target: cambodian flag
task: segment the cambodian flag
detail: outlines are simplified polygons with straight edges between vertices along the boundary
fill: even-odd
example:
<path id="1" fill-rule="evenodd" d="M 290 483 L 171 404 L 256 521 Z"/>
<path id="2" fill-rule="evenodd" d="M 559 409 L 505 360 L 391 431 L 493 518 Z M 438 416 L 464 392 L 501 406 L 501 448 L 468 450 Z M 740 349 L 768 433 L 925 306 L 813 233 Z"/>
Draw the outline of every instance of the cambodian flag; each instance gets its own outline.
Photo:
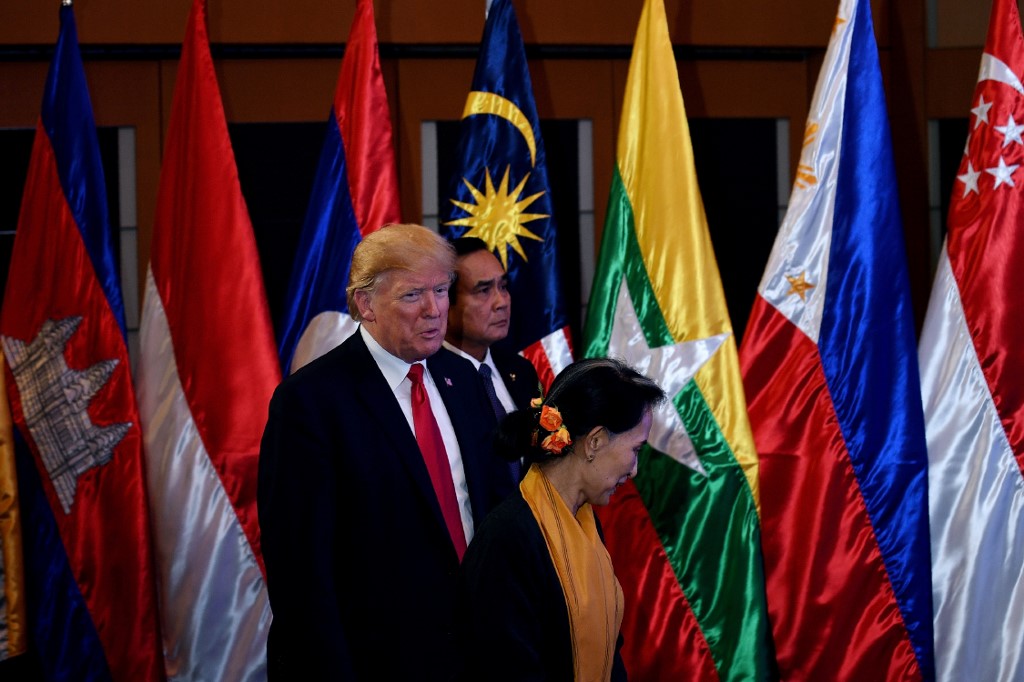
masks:
<path id="1" fill-rule="evenodd" d="M 346 47 L 315 181 L 289 285 L 279 336 L 279 351 L 282 370 L 286 375 L 330 350 L 348 337 L 357 327 L 348 312 L 345 292 L 354 248 L 364 236 L 385 224 L 399 221 L 398 185 L 389 109 L 380 68 L 372 0 L 359 0 Z"/>
<path id="2" fill-rule="evenodd" d="M 783 679 L 830 680 L 934 679 L 927 462 L 914 329 L 888 120 L 868 0 L 842 0 L 809 114 L 802 155 L 788 210 L 764 274 L 741 349 L 744 383 L 760 467 L 762 537 L 769 609 L 779 669 Z"/>
<path id="3" fill-rule="evenodd" d="M 450 203 L 442 209 L 443 233 L 449 237 L 480 237 L 501 261 L 509 275 L 509 286 L 514 304 L 509 334 L 502 343 L 511 351 L 523 353 L 534 364 L 543 383 L 548 386 L 556 374 L 572 361 L 565 306 L 558 277 L 556 232 L 547 177 L 545 152 L 522 39 L 510 0 L 495 0 L 489 11 L 472 86 L 464 107 L 455 173 L 449 193 Z"/>
<path id="4" fill-rule="evenodd" d="M 17 472 L 21 505 L 30 649 L 35 651 L 46 679 L 101 680 L 151 680 L 164 678 L 156 590 L 143 469 L 142 439 L 126 344 L 123 304 L 115 262 L 98 141 L 79 50 L 72 7 L 60 8 L 61 30 L 46 84 L 21 209 L 0 322 L 11 407 L 18 434 Z"/>

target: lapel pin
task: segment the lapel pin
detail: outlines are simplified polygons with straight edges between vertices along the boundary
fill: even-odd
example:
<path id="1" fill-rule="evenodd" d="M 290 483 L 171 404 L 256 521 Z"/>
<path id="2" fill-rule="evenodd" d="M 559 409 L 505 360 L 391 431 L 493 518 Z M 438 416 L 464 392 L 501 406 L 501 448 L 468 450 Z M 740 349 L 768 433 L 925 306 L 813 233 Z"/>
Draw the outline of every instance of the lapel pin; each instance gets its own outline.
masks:
<path id="1" fill-rule="evenodd" d="M 450 387 L 453 385 L 451 380 L 449 377 L 445 377 L 444 380 L 447 386 Z"/>
<path id="2" fill-rule="evenodd" d="M 509 377 L 511 381 L 515 381 L 516 379 L 516 374 L 513 372 L 512 371 L 509 375 Z"/>

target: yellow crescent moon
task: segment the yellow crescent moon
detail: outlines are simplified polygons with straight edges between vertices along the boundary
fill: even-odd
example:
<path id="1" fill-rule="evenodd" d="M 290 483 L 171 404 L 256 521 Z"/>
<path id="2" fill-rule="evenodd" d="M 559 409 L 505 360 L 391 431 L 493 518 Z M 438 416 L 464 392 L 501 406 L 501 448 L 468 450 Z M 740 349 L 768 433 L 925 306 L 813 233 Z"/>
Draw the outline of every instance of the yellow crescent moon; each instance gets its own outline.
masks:
<path id="1" fill-rule="evenodd" d="M 534 135 L 529 121 L 523 112 L 511 101 L 493 93 L 477 91 L 471 91 L 468 95 L 462 117 L 464 119 L 472 115 L 483 114 L 495 115 L 508 121 L 521 133 L 525 140 L 531 155 L 531 166 L 535 165 L 536 147 Z"/>

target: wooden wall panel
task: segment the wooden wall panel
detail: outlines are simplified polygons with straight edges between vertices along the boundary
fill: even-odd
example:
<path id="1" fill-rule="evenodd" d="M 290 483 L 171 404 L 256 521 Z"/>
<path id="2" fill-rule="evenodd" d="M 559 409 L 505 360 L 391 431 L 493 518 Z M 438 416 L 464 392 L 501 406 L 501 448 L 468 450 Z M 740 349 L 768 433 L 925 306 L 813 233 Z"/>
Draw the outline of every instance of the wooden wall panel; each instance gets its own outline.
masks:
<path id="1" fill-rule="evenodd" d="M 682 44 L 727 46 L 825 46 L 838 3 L 807 0 L 666 0 L 666 10 L 673 40 Z M 208 0 L 210 39 L 216 43 L 332 43 L 345 41 L 354 11 L 354 0 Z M 527 43 L 582 45 L 631 45 L 643 0 L 590 0 L 586 3 L 548 0 L 513 0 Z M 186 0 L 76 0 L 75 7 L 81 42 L 89 44 L 175 44 L 181 42 L 190 3 Z M 484 0 L 375 0 L 380 39 L 384 43 L 411 44 L 468 44 L 480 41 L 484 19 Z M 45 2 L 10 2 L 4 11 L 4 20 L 0 25 L 0 44 L 49 44 L 57 35 L 57 1 Z M 887 22 L 884 9 L 893 0 L 874 0 L 880 43 L 887 43 Z"/>
<path id="2" fill-rule="evenodd" d="M 48 64 L 40 63 L 14 63 L 10 64 L 0 64 L 0 127 L 34 127 L 39 116 L 43 90 L 48 69 Z M 87 69 L 87 80 L 91 80 L 92 69 Z"/>
<path id="3" fill-rule="evenodd" d="M 97 62 L 86 65 L 95 118 L 98 126 L 126 126 L 134 128 L 136 141 L 136 196 L 138 239 L 138 281 L 140 285 L 140 300 L 148 263 L 162 150 L 162 116 L 159 105 L 159 89 L 160 69 L 156 63 Z M 134 96 L 126 97 L 125 92 L 130 92 Z"/>
<path id="4" fill-rule="evenodd" d="M 426 60 L 399 60 L 398 65 L 398 87 L 397 106 L 399 123 L 396 129 L 402 216 L 404 220 L 419 222 L 422 218 L 422 183 L 421 122 L 431 120 L 456 120 L 460 118 L 465 100 L 471 85 L 475 61 L 469 60 L 430 59 Z"/>
<path id="5" fill-rule="evenodd" d="M 930 50 L 926 66 L 926 112 L 927 118 L 967 118 L 970 108 L 975 105 L 971 100 L 977 80 L 982 51 L 980 47 Z"/>

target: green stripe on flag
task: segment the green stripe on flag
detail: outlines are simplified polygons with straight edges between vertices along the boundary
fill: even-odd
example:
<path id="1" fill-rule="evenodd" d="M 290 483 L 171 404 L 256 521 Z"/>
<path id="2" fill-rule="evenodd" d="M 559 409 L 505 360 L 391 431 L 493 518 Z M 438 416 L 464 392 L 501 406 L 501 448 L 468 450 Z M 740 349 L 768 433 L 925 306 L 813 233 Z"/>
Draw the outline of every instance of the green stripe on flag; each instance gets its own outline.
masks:
<path id="1" fill-rule="evenodd" d="M 670 457 L 648 448 L 642 454 L 635 483 L 663 545 L 673 570 L 708 643 L 721 680 L 769 679 L 773 655 L 764 645 L 769 639 L 758 519 L 746 479 L 695 382 L 691 381 L 674 400 L 707 474 L 707 478 Z"/>
<path id="2" fill-rule="evenodd" d="M 584 334 L 584 357 L 603 357 L 607 355 L 614 322 L 617 297 L 622 278 L 626 278 L 628 288 L 649 346 L 654 347 L 675 343 L 665 321 L 643 262 L 634 224 L 633 210 L 617 166 L 613 175 L 597 272 L 591 294 Z"/>
<path id="3" fill-rule="evenodd" d="M 691 469 L 669 456 L 646 447 L 642 453 L 635 483 L 660 538 L 677 579 L 706 640 L 721 680 L 769 679 L 772 675 L 773 655 L 770 644 L 758 521 L 755 503 L 743 471 L 696 382 L 692 380 L 673 399 L 707 476 Z M 614 174 L 597 274 L 592 291 L 585 333 L 584 353 L 588 358 L 618 354 L 609 345 L 617 314 L 616 303 L 623 276 L 649 346 L 654 347 L 677 343 L 670 333 L 644 263 L 636 235 L 633 210 L 617 167 Z"/>

